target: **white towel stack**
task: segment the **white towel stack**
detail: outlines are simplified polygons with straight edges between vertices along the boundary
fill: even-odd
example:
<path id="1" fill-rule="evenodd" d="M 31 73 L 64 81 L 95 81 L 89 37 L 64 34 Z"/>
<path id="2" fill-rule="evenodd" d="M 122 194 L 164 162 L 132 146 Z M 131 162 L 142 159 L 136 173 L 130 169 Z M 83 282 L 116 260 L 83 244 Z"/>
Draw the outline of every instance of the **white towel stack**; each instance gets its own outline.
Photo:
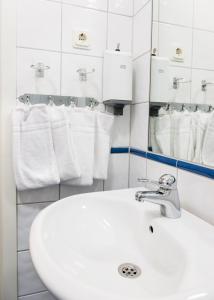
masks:
<path id="1" fill-rule="evenodd" d="M 65 182 L 66 185 L 79 186 L 85 186 L 93 184 L 93 179 L 94 157 L 95 133 L 95 112 L 90 110 L 86 108 L 69 108 L 67 112 L 68 117 L 70 124 L 70 132 L 74 141 L 75 146 L 77 150 L 77 157 L 80 167 L 81 176 L 77 179 L 71 180 Z"/>
<path id="2" fill-rule="evenodd" d="M 34 189 L 56 184 L 60 182 L 57 166 L 56 159 L 54 152 L 52 135 L 51 130 L 51 124 L 49 118 L 47 105 L 35 105 L 27 109 L 26 106 L 19 105 L 14 111 L 13 114 L 13 155 L 15 179 L 18 190 Z"/>
<path id="3" fill-rule="evenodd" d="M 81 176 L 81 171 L 79 165 L 76 150 L 73 139 L 73 137 L 70 131 L 70 127 L 69 122 L 67 118 L 66 111 L 64 106 L 57 107 L 53 105 L 54 106 L 49 106 L 49 112 L 51 121 L 54 150 L 57 162 L 58 169 L 61 182 L 71 179 L 77 178 Z"/>
<path id="4" fill-rule="evenodd" d="M 114 121 L 114 117 L 105 113 L 100 112 L 96 112 L 95 119 L 96 117 L 95 130 L 95 137 L 94 158 L 94 177 L 95 179 L 99 179 L 106 180 L 106 178 L 107 180 L 110 149 L 110 136 Z"/>
<path id="5" fill-rule="evenodd" d="M 86 108 L 68 108 L 64 106 L 57 106 L 53 105 L 47 106 L 42 104 L 40 105 L 28 106 L 20 104 L 13 112 L 13 142 L 14 166 L 16 182 L 18 190 L 34 189 L 56 184 L 60 182 L 67 185 L 78 186 L 87 186 L 93 184 L 93 179 L 98 179 L 103 180 L 107 179 L 108 167 L 110 151 L 110 137 L 114 119 L 113 116 Z"/>

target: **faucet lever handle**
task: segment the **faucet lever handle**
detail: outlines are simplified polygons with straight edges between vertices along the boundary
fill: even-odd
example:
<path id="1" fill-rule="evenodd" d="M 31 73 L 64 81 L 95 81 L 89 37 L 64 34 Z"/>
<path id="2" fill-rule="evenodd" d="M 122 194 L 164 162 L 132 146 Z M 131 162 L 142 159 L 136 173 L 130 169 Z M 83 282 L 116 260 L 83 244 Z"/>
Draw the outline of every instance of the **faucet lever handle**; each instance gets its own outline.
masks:
<path id="1" fill-rule="evenodd" d="M 174 176 L 169 174 L 165 174 L 161 176 L 159 180 L 159 186 L 164 189 L 169 190 L 176 189 L 177 187 L 176 180 Z"/>
<path id="2" fill-rule="evenodd" d="M 157 181 L 151 180 L 147 178 L 138 178 L 137 180 L 144 185 L 145 185 L 146 188 L 149 188 L 154 189 L 154 187 L 159 188 L 159 182 Z"/>

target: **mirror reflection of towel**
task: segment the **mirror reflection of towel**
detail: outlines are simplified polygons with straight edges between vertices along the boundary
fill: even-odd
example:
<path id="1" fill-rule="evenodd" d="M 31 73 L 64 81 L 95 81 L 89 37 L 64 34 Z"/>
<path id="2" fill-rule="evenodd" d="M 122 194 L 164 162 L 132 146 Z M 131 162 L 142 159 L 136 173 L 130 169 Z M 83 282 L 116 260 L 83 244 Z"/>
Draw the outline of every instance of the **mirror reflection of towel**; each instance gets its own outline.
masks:
<path id="1" fill-rule="evenodd" d="M 211 166 L 214 166 L 214 112 L 213 112 L 208 122 L 208 124 L 205 135 L 204 140 L 202 151 L 202 160 L 203 164 Z"/>

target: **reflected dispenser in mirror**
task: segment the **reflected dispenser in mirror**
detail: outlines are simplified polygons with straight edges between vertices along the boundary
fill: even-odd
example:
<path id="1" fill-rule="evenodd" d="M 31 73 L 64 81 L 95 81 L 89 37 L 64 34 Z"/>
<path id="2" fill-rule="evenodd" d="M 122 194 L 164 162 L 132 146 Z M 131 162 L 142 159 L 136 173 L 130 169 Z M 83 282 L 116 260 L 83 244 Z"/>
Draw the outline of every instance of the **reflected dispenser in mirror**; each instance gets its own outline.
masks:
<path id="1" fill-rule="evenodd" d="M 152 83 L 150 100 L 153 102 L 168 102 L 169 100 L 169 87 L 170 83 L 169 68 L 170 63 L 168 58 L 164 57 L 156 56 L 152 56 L 151 75 L 151 79 Z"/>

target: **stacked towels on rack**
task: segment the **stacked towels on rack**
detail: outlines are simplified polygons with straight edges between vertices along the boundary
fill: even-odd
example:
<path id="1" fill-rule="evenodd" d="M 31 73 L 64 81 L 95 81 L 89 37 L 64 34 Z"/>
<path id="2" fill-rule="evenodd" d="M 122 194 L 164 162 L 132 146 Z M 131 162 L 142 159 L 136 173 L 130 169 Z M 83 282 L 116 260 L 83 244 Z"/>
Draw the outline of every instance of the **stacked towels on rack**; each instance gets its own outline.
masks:
<path id="1" fill-rule="evenodd" d="M 94 179 L 107 180 L 111 132 L 113 126 L 114 116 L 87 108 L 77 108 L 42 104 L 30 106 L 19 104 L 13 112 L 13 155 L 15 179 L 18 190 L 35 189 L 61 183 L 69 185 L 80 186 L 92 185 Z"/>
<path id="2" fill-rule="evenodd" d="M 214 166 L 214 112 L 206 112 L 200 111 L 192 112 L 185 110 L 180 112 L 175 110 L 167 110 L 160 108 L 158 117 L 151 117 L 150 122 L 150 145 L 153 151 L 166 155 L 175 157 L 179 159 L 191 161 L 211 166 Z"/>

